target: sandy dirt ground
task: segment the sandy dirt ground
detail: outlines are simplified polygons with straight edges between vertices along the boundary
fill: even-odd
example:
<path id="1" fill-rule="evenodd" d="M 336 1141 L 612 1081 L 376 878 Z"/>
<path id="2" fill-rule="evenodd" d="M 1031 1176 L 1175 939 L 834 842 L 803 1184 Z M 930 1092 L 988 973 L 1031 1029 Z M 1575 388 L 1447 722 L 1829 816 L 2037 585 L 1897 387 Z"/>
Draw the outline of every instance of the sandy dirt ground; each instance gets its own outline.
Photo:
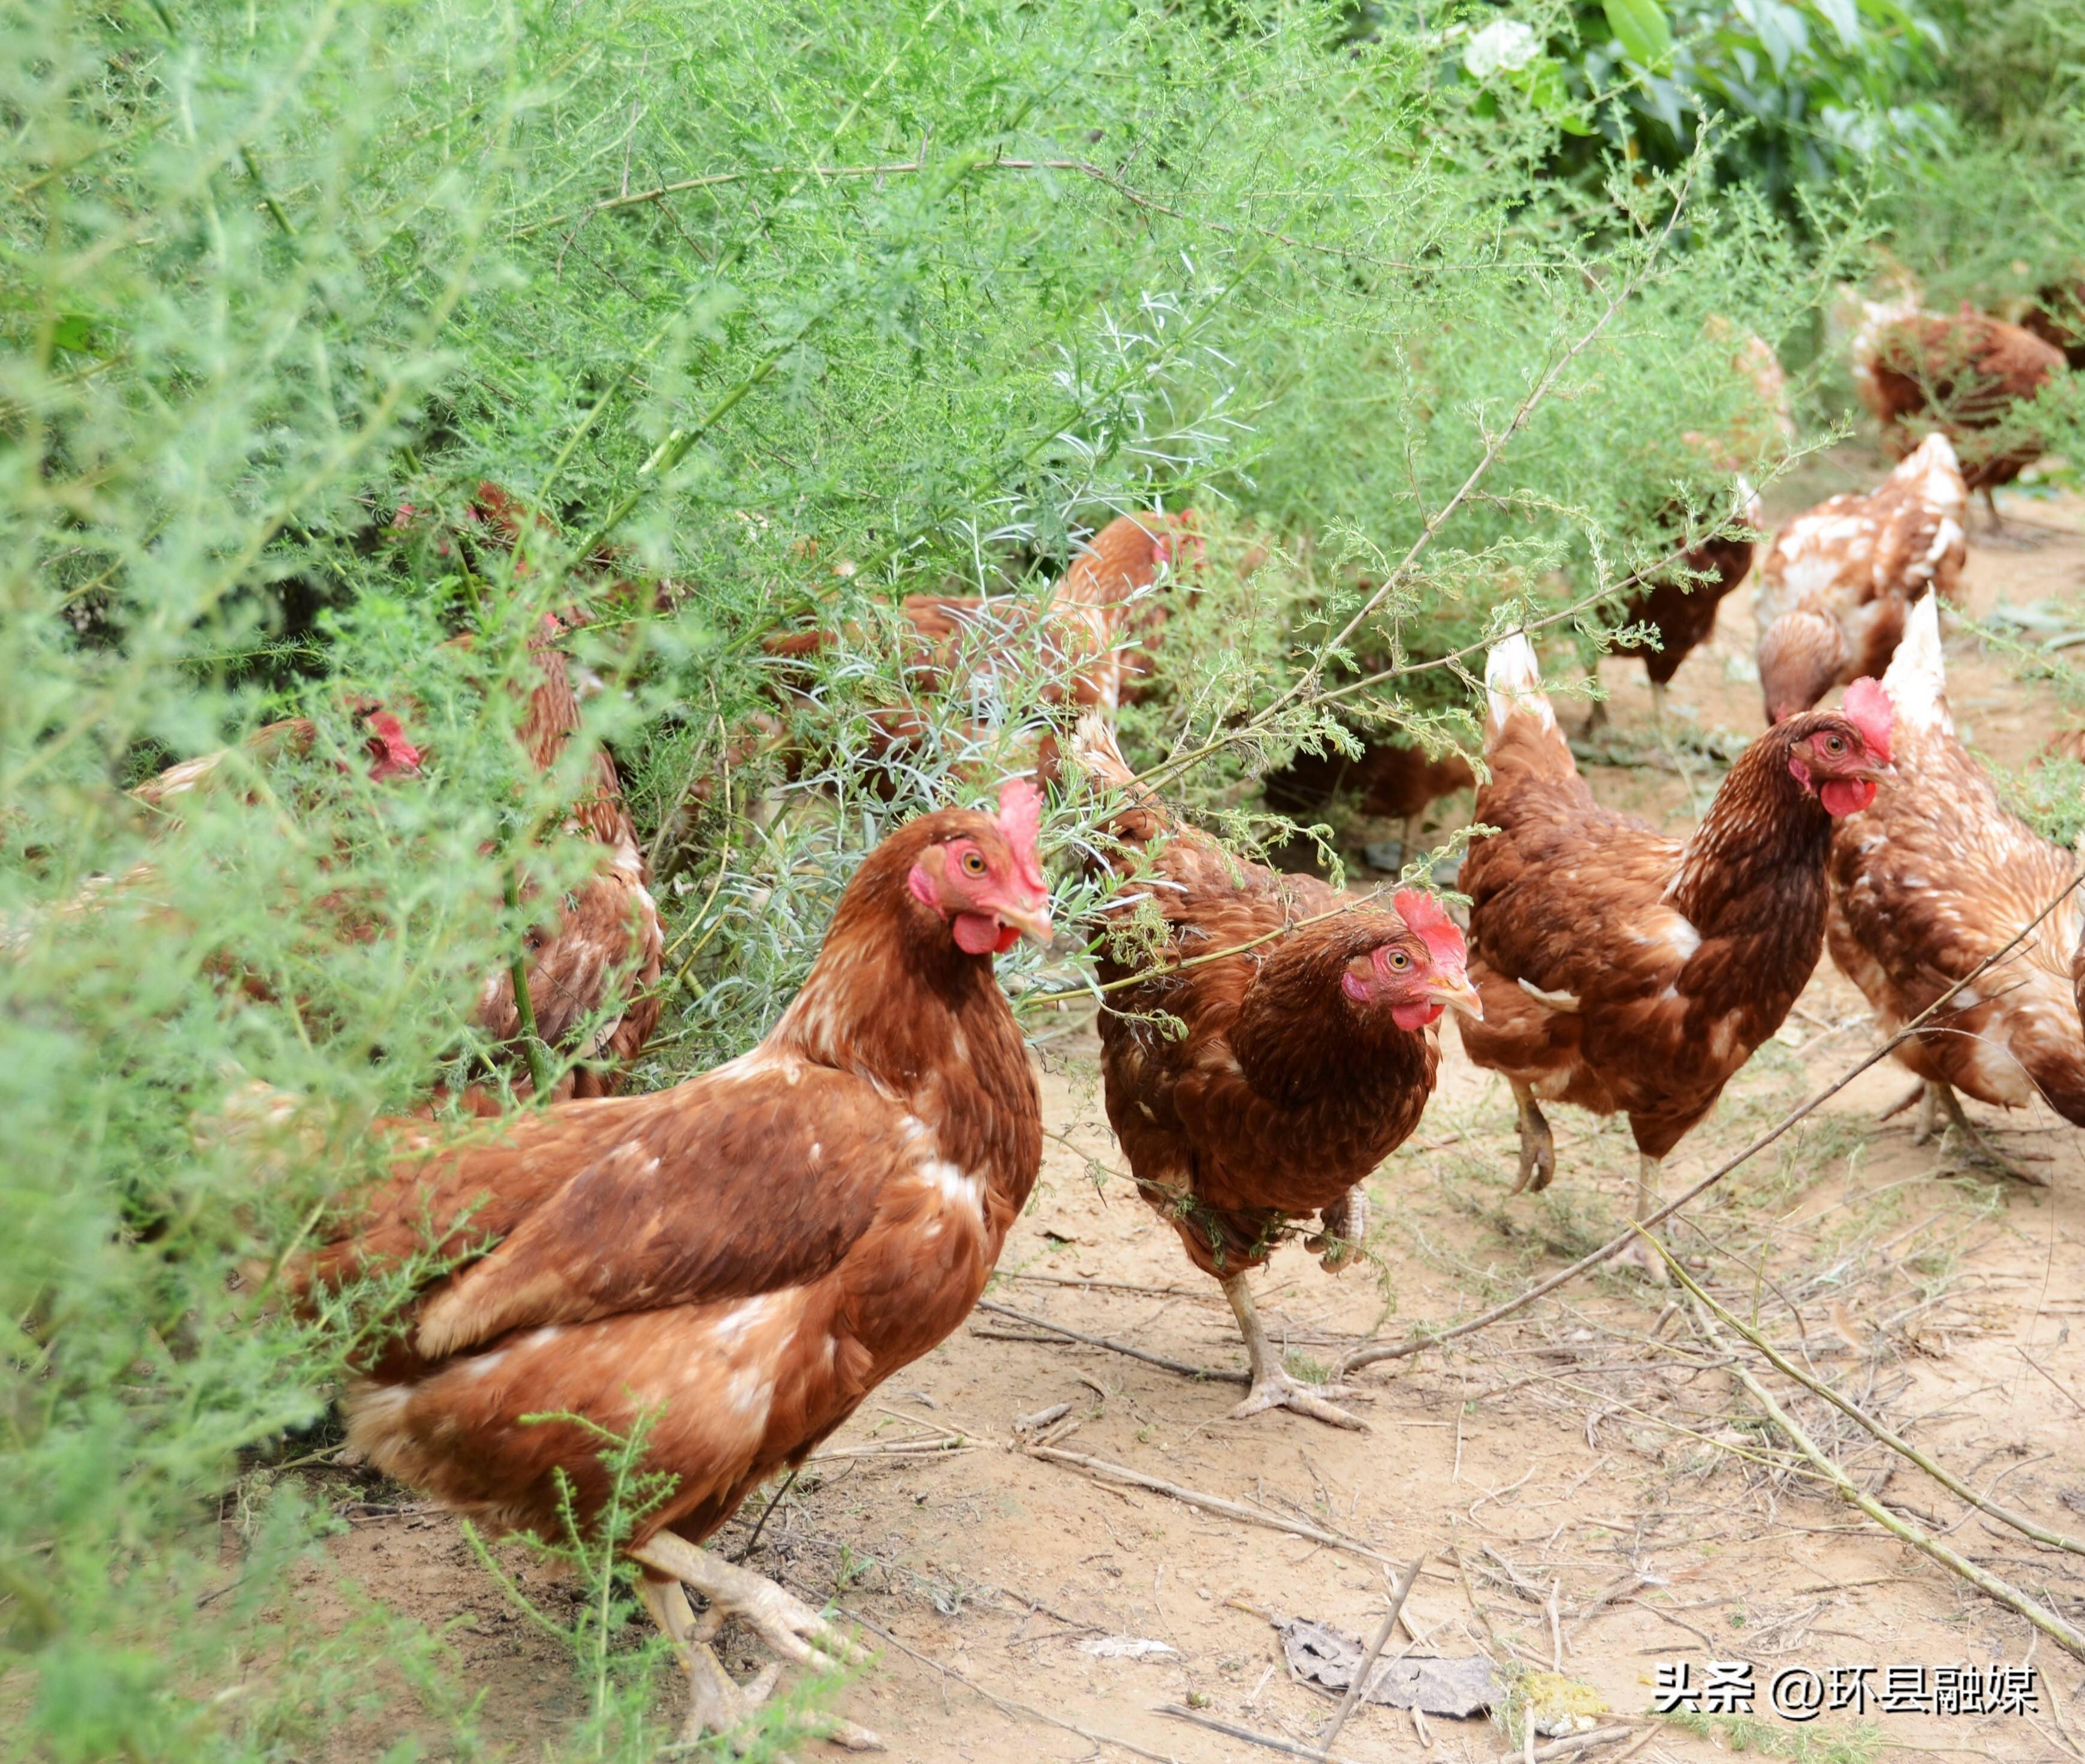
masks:
<path id="1" fill-rule="evenodd" d="M 879 1393 L 778 1504 L 753 1563 L 862 1623 L 881 1655 L 840 1697 L 901 1758 L 1013 1764 L 1136 1757 L 1262 1764 L 1285 1753 L 1158 1711 L 1169 1705 L 1310 1754 L 1336 1700 L 1291 1678 L 1272 1620 L 1307 1616 L 1367 1638 L 1382 1620 L 1391 1565 L 1427 1559 L 1392 1647 L 1500 1661 L 1550 1727 L 1578 1713 L 1631 1732 L 1586 1756 L 1693 1761 L 1740 1748 L 1822 1760 L 1960 1753 L 2003 1761 L 2062 1758 L 2085 1733 L 2085 1669 L 2011 1613 L 1891 1536 L 1799 1469 L 1663 1290 L 1603 1269 L 1482 1333 L 1357 1374 L 1353 1433 L 1281 1412 L 1232 1421 L 1243 1354 L 1224 1301 L 1129 1188 L 1100 1107 L 1090 1031 L 1069 1026 L 1042 1049 L 1049 1141 L 1041 1183 L 983 1309 L 952 1339 Z M 1732 1303 L 1977 1487 L 2053 1529 L 2085 1531 L 2085 1163 L 2076 1133 L 2045 1111 L 2004 1120 L 1999 1141 L 2049 1177 L 2044 1189 L 1989 1179 L 1951 1142 L 1914 1147 L 1908 1115 L 1877 1124 L 1906 1079 L 1886 1062 L 1698 1203 L 1670 1239 Z M 1547 1194 L 1512 1198 L 1513 1109 L 1504 1084 L 1467 1064 L 1450 1031 L 1441 1087 L 1418 1133 L 1374 1175 L 1370 1260 L 1334 1277 L 1293 1243 L 1255 1281 L 1263 1314 L 1300 1366 L 1327 1366 L 1362 1341 L 1467 1317 L 1583 1254 L 1620 1228 L 1634 1158 L 1624 1125 L 1556 1108 L 1559 1177 Z M 449 1627 L 495 1741 L 525 1759 L 580 1710 L 584 1694 L 567 1657 L 517 1615 L 442 1514 L 363 1490 L 331 1566 L 368 1595 Z M 1791 1019 L 1667 1166 L 1670 1192 L 1705 1173 L 1878 1045 L 1862 1000 L 1824 960 Z M 2079 1565 L 1989 1521 L 1777 1377 L 1769 1379 L 1824 1448 L 1896 1513 L 2078 1620 L 2085 1612 Z M 1784 1667 L 2021 1665 L 2040 1671 L 2032 1715 L 1830 1713 L 1799 1726 L 1768 1711 L 1766 1683 Z M 1998 605 L 2085 610 L 2085 502 L 2015 495 L 1996 538 L 1976 514 L 1966 599 L 1980 614 Z M 1980 749 L 2023 763 L 2062 719 L 2056 704 L 1960 635 L 1949 641 L 1955 711 Z M 1749 584 L 1674 683 L 1675 729 L 1756 731 Z M 1361 1707 L 1335 1751 L 1351 1761 L 1492 1759 L 1507 1747 L 1501 1726 Z M 1753 1662 L 1755 1720 L 1645 1723 L 1659 1662 Z M 1718 776 L 1683 746 L 1663 764 L 1587 768 L 1602 797 L 1682 832 Z M 1641 666 L 1608 662 L 1614 745 L 1654 751 Z M 1881 470 L 1874 457 L 1842 448 L 1775 499 L 1780 516 Z M 1205 1380 L 1058 1336 L 1038 1319 L 1215 1372 Z M 1092 1470 L 1095 1461 L 1233 1503 L 1235 1517 Z M 1062 1404 L 1051 1458 L 1021 1449 L 1016 1422 Z M 743 1673 L 758 1651 L 728 1630 L 726 1657 Z M 737 1552 L 757 1503 L 719 1541 Z"/>

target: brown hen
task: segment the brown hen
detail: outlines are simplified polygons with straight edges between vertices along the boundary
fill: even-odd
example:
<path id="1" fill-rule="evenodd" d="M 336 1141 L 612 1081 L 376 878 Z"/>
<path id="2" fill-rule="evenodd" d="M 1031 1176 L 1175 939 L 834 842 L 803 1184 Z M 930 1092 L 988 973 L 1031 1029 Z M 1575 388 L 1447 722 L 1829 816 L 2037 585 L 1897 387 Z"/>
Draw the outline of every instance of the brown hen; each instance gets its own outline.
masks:
<path id="1" fill-rule="evenodd" d="M 1571 1102 L 1600 1114 L 1627 1113 L 1639 1152 L 1635 1216 L 1657 1209 L 1660 1162 L 1713 1107 L 1725 1083 L 1780 1024 L 1814 970 L 1825 935 L 1825 865 L 1832 818 L 1864 808 L 1889 770 L 1890 708 L 1872 680 L 1850 690 L 1847 712 L 1810 712 L 1758 737 L 1737 760 L 1696 831 L 1684 844 L 1596 802 L 1574 766 L 1523 635 L 1494 645 L 1487 660 L 1488 780 L 1479 791 L 1475 818 L 1500 831 L 1473 844 L 1460 874 L 1471 905 L 1470 975 L 1483 1000 L 1483 1020 L 1463 1024 L 1463 1045 L 1476 1064 L 1506 1074 L 1518 1105 L 1521 1153 L 1515 1190 L 1545 1188 L 1554 1175 L 1554 1146 L 1538 1099 Z M 1662 1262 L 1640 1244 L 1636 1259 L 1662 1277 Z"/>
<path id="2" fill-rule="evenodd" d="M 1120 515 L 1098 530 L 1078 552 L 1045 600 L 1006 596 L 913 595 L 901 601 L 894 635 L 908 702 L 873 712 L 870 757 L 879 761 L 915 750 L 936 719 L 922 699 L 991 695 L 992 678 L 1013 652 L 1041 659 L 1047 675 L 1040 695 L 1045 705 L 1102 708 L 1110 715 L 1139 695 L 1154 665 L 1151 652 L 1166 621 L 1168 597 L 1153 592 L 1161 571 L 1202 550 L 1194 512 Z M 860 644 L 863 632 L 816 628 L 768 637 L 762 646 L 777 659 L 805 661 L 844 640 Z M 1017 756 L 1036 764 L 1045 779 L 1055 775 L 1058 744 L 1053 730 L 1038 731 L 1032 754 Z M 734 753 L 740 759 L 783 739 L 779 721 L 749 731 Z M 785 700 L 807 709 L 813 703 L 802 684 L 779 682 Z"/>
<path id="3" fill-rule="evenodd" d="M 617 1068 L 640 1052 L 657 1020 L 664 938 L 645 861 L 622 800 L 614 760 L 603 750 L 593 758 L 588 789 L 563 819 L 562 831 L 605 848 L 601 863 L 585 880 L 560 896 L 554 915 L 524 934 L 527 985 L 537 1035 L 549 1048 L 581 1061 L 556 1082 L 554 1097 L 608 1095 L 619 1080 Z M 551 770 L 581 725 L 567 661 L 556 645 L 563 627 L 546 614 L 529 644 L 530 659 L 540 677 L 526 701 L 519 737 L 538 771 Z M 234 759 L 255 764 L 309 752 L 316 734 L 309 720 L 293 719 L 262 727 L 236 747 L 177 763 L 132 789 L 133 798 L 171 817 L 182 797 L 235 771 Z M 487 976 L 474 1003 L 472 1018 L 498 1043 L 516 1089 L 525 1096 L 531 1089 L 511 967 Z M 376 780 L 419 774 L 428 754 L 412 742 L 394 712 L 359 700 L 352 709 Z M 501 1104 L 473 1086 L 461 1100 L 479 1112 L 498 1112 Z M 611 1013 L 578 1045 L 580 1028 L 604 1010 Z M 352 937 L 376 934 L 359 916 L 345 930 Z"/>
<path id="4" fill-rule="evenodd" d="M 2076 861 L 2002 807 L 1989 780 L 1957 739 L 1947 705 L 1937 609 L 1930 596 L 1917 603 L 1883 683 L 1894 705 L 1896 779 L 1885 784 L 1869 812 L 1834 828 L 1830 866 L 1829 946 L 1835 963 L 1867 999 L 1885 1035 L 1896 1033 L 2006 945 L 2073 882 Z M 2019 950 L 1961 992 L 1923 1029 L 1895 1050 L 1895 1057 L 1925 1082 L 1921 1141 L 1932 1133 L 1936 1106 L 1945 1110 L 1978 1154 L 2015 1175 L 2039 1180 L 1984 1144 L 1962 1114 L 1956 1091 L 1998 1107 L 2024 1106 L 2038 1096 L 2070 1121 L 2085 1126 L 2085 1043 L 2073 976 L 2085 917 L 2074 894 L 2048 916 Z"/>
<path id="5" fill-rule="evenodd" d="M 655 1095 L 563 1103 L 511 1121 L 499 1142 L 404 1161 L 303 1273 L 307 1289 L 402 1267 L 425 1250 L 461 1265 L 422 1289 L 405 1333 L 374 1360 L 348 1396 L 350 1437 L 377 1465 L 489 1528 L 559 1536 L 566 1495 L 582 1528 L 593 1528 L 609 1495 L 602 1438 L 642 1436 L 641 1469 L 672 1481 L 627 1540 L 647 1609 L 680 1651 L 694 1690 L 686 1738 L 736 1726 L 773 1681 L 741 1691 L 694 1632 L 683 1583 L 746 1619 L 783 1655 L 820 1664 L 844 1646 L 824 1620 L 766 1579 L 699 1549 L 758 1483 L 803 1459 L 892 1373 L 943 1341 L 977 1300 L 1038 1174 L 1042 1138 L 1038 1090 L 991 959 L 1023 933 L 1048 939 L 1047 892 L 1035 850 L 1040 799 L 1017 782 L 1004 790 L 998 815 L 949 810 L 921 817 L 883 840 L 852 878 L 804 988 L 757 1048 L 730 1063 Z"/>
<path id="6" fill-rule="evenodd" d="M 1151 963 L 1104 938 L 1098 971 L 1110 1001 L 1100 1020 L 1106 1112 L 1142 1197 L 1172 1224 L 1195 1264 L 1221 1281 L 1249 1350 L 1251 1387 L 1235 1417 L 1282 1405 L 1338 1426 L 1362 1423 L 1289 1375 L 1257 1316 L 1245 1277 L 1268 1258 L 1290 1217 L 1316 1213 L 1325 1266 L 1343 1267 L 1366 1232 L 1366 1201 L 1358 1185 L 1416 1127 L 1433 1087 L 1440 1052 L 1434 1024 L 1446 1005 L 1475 1010 L 1459 932 L 1430 895 L 1402 890 L 1391 908 L 1353 901 L 1313 877 L 1280 874 L 1236 859 L 1207 835 L 1180 822 L 1136 784 L 1103 719 L 1090 712 L 1079 726 L 1077 756 L 1089 778 L 1128 794 L 1108 821 L 1123 888 L 1109 904 L 1117 914 L 1149 901 L 1164 929 Z"/>
<path id="7" fill-rule="evenodd" d="M 1951 596 L 1964 563 L 1968 491 L 1947 437 L 1936 431 L 1911 453 L 1873 493 L 1837 495 L 1789 521 L 1769 549 L 1755 595 L 1759 668 L 1767 719 L 1770 724 L 1814 706 L 1833 685 L 1879 675 L 1894 653 L 1910 606 L 1929 591 Z"/>
<path id="8" fill-rule="evenodd" d="M 2024 431 L 2018 406 L 2031 402 L 2053 376 L 2067 371 L 2062 351 L 2021 326 L 1977 312 L 1965 301 L 1953 316 L 1921 311 L 1907 303 L 1888 306 L 1864 302 L 1864 320 L 1854 340 L 1854 376 L 1859 396 L 1882 426 L 1883 444 L 1900 457 L 1913 451 L 1926 426 L 1949 436 L 1968 489 L 1982 491 L 1996 522 L 1993 487 L 2012 482 L 2044 449 L 2040 438 Z"/>
<path id="9" fill-rule="evenodd" d="M 606 750 L 597 750 L 590 769 L 590 787 L 561 822 L 565 835 L 589 839 L 604 848 L 604 857 L 584 881 L 559 898 L 554 916 L 524 933 L 526 984 L 538 1037 L 550 1048 L 575 1056 L 580 1063 L 555 1083 L 554 1099 L 610 1095 L 620 1082 L 621 1069 L 643 1051 L 661 1012 L 660 987 L 665 942 L 646 859 L 622 797 L 616 766 Z M 558 640 L 563 633 L 558 620 L 546 615 L 530 644 L 530 656 L 543 678 L 532 691 L 519 736 L 538 771 L 550 771 L 580 726 L 580 705 Z M 475 1020 L 511 1052 L 520 1092 L 531 1089 L 516 1052 L 522 1031 L 511 967 L 488 977 L 476 1003 Z M 603 1012 L 583 1046 L 575 1045 L 581 1028 Z"/>

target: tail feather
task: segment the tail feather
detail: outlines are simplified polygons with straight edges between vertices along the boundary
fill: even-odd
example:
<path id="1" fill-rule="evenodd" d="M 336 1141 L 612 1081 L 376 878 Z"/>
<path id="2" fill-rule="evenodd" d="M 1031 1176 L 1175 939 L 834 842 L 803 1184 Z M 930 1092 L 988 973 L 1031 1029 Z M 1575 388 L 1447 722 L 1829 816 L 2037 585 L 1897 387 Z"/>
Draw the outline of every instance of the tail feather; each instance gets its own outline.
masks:
<path id="1" fill-rule="evenodd" d="M 1127 799 L 1104 823 L 1107 831 L 1121 839 L 1146 841 L 1175 823 L 1153 793 L 1140 782 L 1120 751 L 1111 721 L 1102 707 L 1088 708 L 1080 715 L 1073 736 L 1072 754 L 1081 770 L 1093 784 L 1123 793 Z"/>
<path id="2" fill-rule="evenodd" d="M 1926 505 L 1942 517 L 1951 517 L 1959 521 L 1966 513 L 1968 492 L 1957 454 L 1947 436 L 1936 428 L 1890 473 L 1890 481 L 1911 488 Z"/>
<path id="3" fill-rule="evenodd" d="M 1488 739 L 1502 730 L 1516 710 L 1534 716 L 1547 728 L 1554 730 L 1557 725 L 1553 709 L 1543 691 L 1539 665 L 1532 644 L 1524 633 L 1517 632 L 1492 646 L 1487 655 L 1485 680 L 1488 699 Z"/>
<path id="4" fill-rule="evenodd" d="M 1552 704 L 1543 691 L 1539 664 L 1533 646 L 1524 633 L 1516 633 L 1493 645 L 1487 656 L 1486 679 L 1488 706 L 1484 752 L 1492 778 L 1480 791 L 1480 819 L 1488 801 L 1496 806 L 1492 788 L 1529 774 L 1559 777 L 1576 773 L 1575 765 Z"/>
<path id="5" fill-rule="evenodd" d="M 1947 705 L 1945 670 L 1938 616 L 1938 597 L 1930 590 L 1913 603 L 1906 617 L 1903 635 L 1883 680 L 1899 725 L 1905 727 L 1953 733 L 1952 720 Z"/>

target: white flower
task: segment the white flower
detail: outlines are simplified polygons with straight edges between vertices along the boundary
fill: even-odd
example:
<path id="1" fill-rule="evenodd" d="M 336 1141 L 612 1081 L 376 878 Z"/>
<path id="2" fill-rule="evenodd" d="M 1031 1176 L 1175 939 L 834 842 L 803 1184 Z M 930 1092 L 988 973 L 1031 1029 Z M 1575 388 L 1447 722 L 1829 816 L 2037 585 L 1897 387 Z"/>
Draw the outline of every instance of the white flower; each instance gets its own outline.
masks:
<path id="1" fill-rule="evenodd" d="M 1473 36 L 1463 53 L 1463 65 L 1472 76 L 1480 80 L 1501 70 L 1516 70 L 1524 66 L 1539 53 L 1540 45 L 1534 32 L 1527 24 L 1514 19 L 1501 18 Z"/>

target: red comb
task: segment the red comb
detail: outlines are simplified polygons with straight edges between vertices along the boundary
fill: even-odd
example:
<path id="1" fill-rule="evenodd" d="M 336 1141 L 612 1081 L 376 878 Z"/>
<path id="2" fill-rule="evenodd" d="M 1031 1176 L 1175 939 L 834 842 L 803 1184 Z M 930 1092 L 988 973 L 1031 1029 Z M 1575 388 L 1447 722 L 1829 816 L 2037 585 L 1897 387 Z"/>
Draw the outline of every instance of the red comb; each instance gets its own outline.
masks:
<path id="1" fill-rule="evenodd" d="M 1398 890 L 1393 897 L 1393 904 L 1408 927 L 1421 938 L 1437 966 L 1462 967 L 1467 960 L 1463 935 L 1435 897 L 1416 890 Z"/>
<path id="2" fill-rule="evenodd" d="M 1011 778 L 1001 786 L 997 822 L 1012 848 L 1022 878 L 1034 891 L 1042 892 L 1047 888 L 1037 850 L 1042 805 L 1041 794 L 1034 784 L 1025 778 Z"/>
<path id="3" fill-rule="evenodd" d="M 370 776 L 379 780 L 399 773 L 417 773 L 423 763 L 424 754 L 407 739 L 402 723 L 393 713 L 380 708 L 369 712 L 363 719 L 370 733 L 366 744 L 373 760 Z"/>
<path id="4" fill-rule="evenodd" d="M 1866 746 L 1885 763 L 1892 760 L 1891 742 L 1894 720 L 1894 707 L 1888 692 L 1875 678 L 1864 677 L 1854 682 L 1845 691 L 1842 704 L 1843 712 L 1860 732 Z"/>

